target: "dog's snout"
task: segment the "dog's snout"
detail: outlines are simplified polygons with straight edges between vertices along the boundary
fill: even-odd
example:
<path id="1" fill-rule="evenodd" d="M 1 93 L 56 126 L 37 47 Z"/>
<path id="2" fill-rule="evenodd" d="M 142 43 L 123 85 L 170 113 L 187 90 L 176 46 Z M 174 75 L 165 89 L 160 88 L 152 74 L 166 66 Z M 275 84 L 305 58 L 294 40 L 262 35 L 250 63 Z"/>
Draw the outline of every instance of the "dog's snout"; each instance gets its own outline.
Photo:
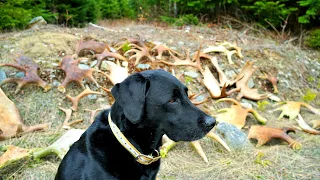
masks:
<path id="1" fill-rule="evenodd" d="M 210 116 L 205 116 L 203 122 L 206 127 L 211 129 L 212 128 L 215 126 L 216 122 L 215 118 L 214 118 Z"/>

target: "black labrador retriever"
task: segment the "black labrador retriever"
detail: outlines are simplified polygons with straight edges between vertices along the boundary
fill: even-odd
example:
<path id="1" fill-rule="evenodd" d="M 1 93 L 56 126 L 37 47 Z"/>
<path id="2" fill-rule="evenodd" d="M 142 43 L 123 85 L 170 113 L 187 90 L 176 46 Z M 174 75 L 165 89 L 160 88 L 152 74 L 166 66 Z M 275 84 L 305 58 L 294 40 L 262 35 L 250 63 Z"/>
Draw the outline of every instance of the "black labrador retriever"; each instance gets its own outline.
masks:
<path id="1" fill-rule="evenodd" d="M 181 82 L 169 73 L 163 70 L 151 70 L 131 75 L 122 82 L 115 85 L 112 89 L 112 94 L 115 98 L 115 102 L 110 109 L 102 111 L 96 118 L 95 121 L 86 131 L 77 142 L 73 144 L 69 151 L 60 164 L 56 177 L 57 180 L 63 179 L 67 180 L 98 179 L 147 180 L 155 179 L 160 165 L 160 159 L 148 165 L 139 163 L 135 157 L 122 145 L 119 142 L 112 131 L 108 122 L 108 116 L 110 112 L 112 120 L 132 145 L 140 152 L 147 155 L 156 154 L 161 144 L 161 138 L 165 134 L 174 141 L 192 141 L 200 139 L 204 136 L 212 129 L 215 124 L 215 119 L 205 113 L 192 104 L 188 98 L 187 89 Z"/>

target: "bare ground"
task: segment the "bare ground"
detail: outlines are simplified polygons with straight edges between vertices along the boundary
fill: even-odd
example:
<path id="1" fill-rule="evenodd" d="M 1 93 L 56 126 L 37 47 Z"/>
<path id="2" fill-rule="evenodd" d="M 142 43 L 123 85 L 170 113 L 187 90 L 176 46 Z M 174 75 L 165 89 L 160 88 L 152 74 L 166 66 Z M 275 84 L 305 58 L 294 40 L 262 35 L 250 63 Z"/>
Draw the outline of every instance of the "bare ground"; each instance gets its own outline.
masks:
<path id="1" fill-rule="evenodd" d="M 221 26 L 210 28 L 204 26 L 190 27 L 190 32 L 186 32 L 186 28 L 161 27 L 148 24 L 143 24 L 127 21 L 104 21 L 99 24 L 115 31 L 102 30 L 90 27 L 80 29 L 76 28 L 63 28 L 53 25 L 49 25 L 37 32 L 27 30 L 23 31 L 0 34 L 0 63 L 12 62 L 12 57 L 19 53 L 24 54 L 34 59 L 41 67 L 41 77 L 50 83 L 63 80 L 64 74 L 53 64 L 59 62 L 63 54 L 72 54 L 75 49 L 75 44 L 80 38 L 97 40 L 113 45 L 125 37 L 135 37 L 139 35 L 142 39 L 161 42 L 182 52 L 188 47 L 193 53 L 198 49 L 200 44 L 204 46 L 224 41 L 235 42 L 243 49 L 244 59 L 238 59 L 234 54 L 233 59 L 235 65 L 228 65 L 225 55 L 217 54 L 220 65 L 226 70 L 240 70 L 245 61 L 252 60 L 256 65 L 267 70 L 277 69 L 279 73 L 279 81 L 278 86 L 280 92 L 277 96 L 284 100 L 302 101 L 308 90 L 317 95 L 316 99 L 308 102 L 316 108 L 320 108 L 320 56 L 319 52 L 305 49 L 303 50 L 289 42 L 281 42 L 277 36 L 269 32 L 247 28 L 232 29 Z M 291 150 L 286 143 L 274 141 L 260 148 L 249 148 L 241 151 L 228 153 L 218 144 L 206 138 L 200 141 L 209 160 L 208 164 L 204 163 L 188 143 L 182 142 L 169 152 L 169 156 L 163 160 L 158 178 L 163 179 L 272 179 L 318 179 L 320 175 L 320 137 L 299 131 L 291 136 L 303 144 L 302 150 Z M 60 128 L 65 116 L 57 107 L 70 107 L 71 103 L 55 88 L 45 94 L 41 88 L 31 85 L 24 87 L 19 94 L 14 96 L 15 84 L 3 85 L 4 92 L 15 102 L 24 120 L 25 124 L 30 125 L 40 123 L 51 123 L 49 130 L 44 132 L 38 132 L 26 134 L 18 138 L 13 138 L 0 142 L 0 147 L 12 144 L 24 148 L 42 148 L 51 144 L 66 131 Z M 60 160 L 52 155 L 39 161 L 25 161 L 0 171 L 0 177 L 7 179 L 53 179 Z M 74 126 L 77 128 L 86 128 L 89 124 L 89 113 L 83 110 L 87 108 L 94 109 L 108 105 L 112 100 L 110 93 L 93 100 L 83 99 L 80 103 L 79 110 L 72 115 L 72 120 L 83 119 L 83 123 Z M 270 112 L 275 108 L 268 104 L 265 111 L 259 111 L 261 115 L 269 119 L 268 126 L 279 127 L 296 125 L 296 121 L 285 119 L 276 120 L 280 112 Z M 220 108 L 229 106 L 223 103 L 214 104 L 215 100 L 210 100 L 199 107 L 213 115 Z M 206 91 L 199 77 L 187 84 L 193 93 Z M 254 75 L 255 88 L 259 88 L 263 91 L 271 91 L 270 86 L 256 77 L 261 74 L 258 70 Z M 271 162 L 268 167 L 254 162 L 259 151 L 266 155 L 262 158 Z M 68 86 L 67 93 L 75 95 L 83 91 L 76 83 Z M 303 108 L 300 114 L 308 121 L 320 118 Z M 100 83 L 111 88 L 111 83 L 105 80 L 97 74 L 94 75 Z M 12 68 L 2 68 L 10 78 L 16 71 Z M 174 68 L 178 74 L 184 71 L 196 71 L 187 67 Z M 249 124 L 257 124 L 254 118 L 250 116 L 247 119 Z M 94 85 L 87 82 L 90 87 L 95 89 Z M 167 70 L 173 70 L 169 67 L 163 67 Z M 50 73 L 56 76 L 49 77 Z"/>

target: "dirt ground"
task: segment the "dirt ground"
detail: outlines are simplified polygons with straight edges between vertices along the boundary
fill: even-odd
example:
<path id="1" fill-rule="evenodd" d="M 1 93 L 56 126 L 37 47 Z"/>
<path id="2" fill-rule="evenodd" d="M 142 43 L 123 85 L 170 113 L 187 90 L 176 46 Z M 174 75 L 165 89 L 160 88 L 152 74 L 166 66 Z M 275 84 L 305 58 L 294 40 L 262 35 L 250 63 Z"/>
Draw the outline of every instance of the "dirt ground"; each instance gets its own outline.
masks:
<path id="1" fill-rule="evenodd" d="M 80 28 L 65 28 L 49 24 L 38 31 L 27 30 L 0 34 L 0 63 L 13 62 L 12 58 L 17 54 L 23 54 L 32 58 L 40 67 L 40 76 L 49 83 L 53 84 L 53 89 L 45 93 L 40 87 L 30 85 L 23 87 L 21 93 L 14 95 L 16 84 L 6 84 L 2 88 L 9 98 L 14 101 L 20 112 L 26 125 L 30 125 L 42 123 L 51 123 L 50 128 L 46 131 L 30 133 L 0 142 L 0 148 L 9 145 L 13 145 L 25 148 L 44 148 L 51 144 L 66 131 L 60 128 L 66 115 L 57 107 L 69 108 L 71 104 L 63 93 L 59 92 L 54 84 L 63 80 L 65 74 L 57 66 L 64 54 L 74 54 L 76 42 L 82 39 L 87 40 L 91 39 L 107 43 L 112 46 L 126 37 L 139 37 L 144 40 L 163 43 L 184 54 L 186 47 L 192 53 L 196 52 L 201 44 L 205 47 L 222 41 L 235 42 L 242 48 L 243 60 L 234 55 L 232 57 L 235 64 L 230 65 L 225 57 L 221 52 L 216 54 L 220 66 L 226 71 L 232 71 L 239 72 L 244 63 L 249 60 L 261 69 L 269 72 L 278 71 L 278 83 L 279 93 L 275 95 L 283 101 L 304 101 L 309 93 L 317 95 L 315 99 L 308 101 L 309 104 L 320 109 L 320 55 L 319 51 L 301 48 L 293 44 L 293 39 L 282 40 L 274 33 L 245 26 L 235 29 L 230 25 L 222 25 L 209 28 L 205 25 L 196 27 L 188 26 L 180 28 L 139 23 L 119 20 L 121 21 L 103 21 L 98 24 L 109 29 L 103 30 L 92 27 Z M 200 142 L 209 160 L 207 165 L 187 142 L 181 142 L 169 152 L 168 157 L 161 160 L 162 162 L 159 174 L 159 179 L 203 180 L 222 179 L 320 179 L 320 136 L 307 134 L 298 130 L 297 134 L 289 134 L 303 145 L 301 150 L 292 150 L 286 142 L 274 141 L 260 148 L 250 148 L 239 151 L 226 152 L 218 143 L 207 138 L 203 138 Z M 0 170 L 0 179 L 53 179 L 60 161 L 56 156 L 49 156 L 38 161 L 28 160 Z M 89 120 L 91 114 L 83 109 L 96 109 L 111 104 L 113 100 L 109 92 L 92 99 L 86 98 L 80 101 L 79 110 L 72 115 L 72 120 L 83 119 L 82 123 L 73 126 L 76 128 L 86 128 L 90 125 Z M 274 102 L 266 99 L 269 103 L 264 110 L 257 111 L 268 120 L 267 126 L 280 127 L 297 125 L 297 121 L 284 118 L 278 120 L 279 112 L 272 112 Z M 207 89 L 202 85 L 200 72 L 199 77 L 189 80 L 183 79 L 192 93 L 207 92 L 203 95 L 208 96 Z M 198 107 L 212 115 L 216 114 L 218 109 L 229 107 L 227 103 L 215 104 L 216 99 L 211 99 Z M 262 92 L 272 92 L 271 86 L 264 80 L 258 78 L 262 71 L 258 70 L 253 76 L 254 86 Z M 197 72 L 193 67 L 170 67 L 159 64 L 152 67 L 165 69 L 172 72 L 173 68 L 176 74 L 181 75 L 186 71 Z M 319 115 L 315 115 L 303 107 L 300 112 L 306 121 L 320 119 Z M 83 90 L 76 84 L 72 83 L 67 88 L 66 94 L 77 95 Z M 99 84 L 108 88 L 112 87 L 111 83 L 96 72 L 94 75 Z M 271 162 L 266 166 L 255 162 L 258 152 L 264 153 L 263 160 Z M 8 77 L 13 77 L 18 71 L 13 68 L 0 68 L 5 71 Z M 258 124 L 251 114 L 247 119 L 247 125 Z M 257 102 L 242 100 L 241 102 L 252 104 L 254 109 L 258 109 Z M 92 83 L 86 81 L 84 82 L 94 90 L 104 91 L 99 89 Z M 130 73 L 139 71 L 131 68 Z M 141 63 L 150 63 L 145 59 Z M 235 98 L 236 94 L 229 97 Z M 247 133 L 247 128 L 242 131 Z M 252 141 L 253 146 L 257 142 Z"/>

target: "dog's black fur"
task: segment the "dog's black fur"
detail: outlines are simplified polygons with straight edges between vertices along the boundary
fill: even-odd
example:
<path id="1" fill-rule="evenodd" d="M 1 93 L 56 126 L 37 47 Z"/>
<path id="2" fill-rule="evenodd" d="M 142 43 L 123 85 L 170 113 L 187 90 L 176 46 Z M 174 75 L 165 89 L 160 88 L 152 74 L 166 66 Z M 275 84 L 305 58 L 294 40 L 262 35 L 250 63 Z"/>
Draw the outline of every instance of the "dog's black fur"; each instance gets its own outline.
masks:
<path id="1" fill-rule="evenodd" d="M 178 80 L 168 72 L 161 70 L 151 70 L 133 74 L 121 83 L 115 85 L 112 89 L 112 94 L 116 100 L 110 109 L 103 111 L 96 117 L 95 121 L 86 131 L 77 142 L 73 144 L 69 151 L 60 164 L 56 178 L 58 180 L 62 179 L 69 180 L 94 179 L 94 180 L 103 179 L 121 179 L 125 180 L 129 179 L 136 180 L 142 179 L 147 180 L 155 179 L 160 165 L 160 160 L 148 165 L 139 164 L 131 154 L 117 141 L 110 128 L 108 122 L 108 113 L 111 112 L 111 116 L 113 121 L 119 128 L 130 142 L 142 153 L 148 155 L 159 149 L 161 142 L 161 138 L 165 134 L 174 141 L 193 141 L 202 138 L 215 124 L 215 119 L 209 116 L 192 104 L 187 95 L 187 88 Z"/>

